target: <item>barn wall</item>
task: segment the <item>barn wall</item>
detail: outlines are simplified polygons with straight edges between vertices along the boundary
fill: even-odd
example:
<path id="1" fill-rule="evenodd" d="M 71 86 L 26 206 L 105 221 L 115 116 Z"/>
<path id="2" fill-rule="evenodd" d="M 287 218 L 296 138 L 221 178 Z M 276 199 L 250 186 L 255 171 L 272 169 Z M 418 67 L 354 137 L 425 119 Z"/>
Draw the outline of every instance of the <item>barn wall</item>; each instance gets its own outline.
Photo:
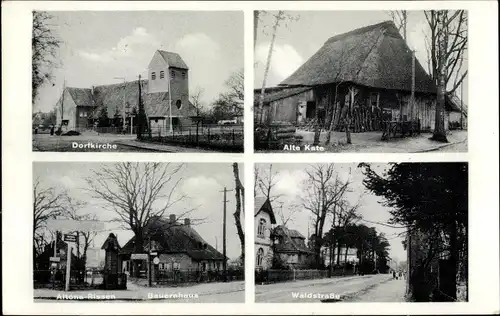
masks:
<path id="1" fill-rule="evenodd" d="M 270 105 L 264 105 L 263 122 L 272 121 L 277 121 L 288 122 L 294 124 L 298 122 L 299 113 L 305 113 L 305 103 L 309 101 L 314 101 L 314 95 L 312 90 L 310 90 L 305 92 L 298 94 L 285 98 L 271 102 L 270 101 Z M 255 111 L 256 115 L 259 111 Z M 301 105 L 303 107 L 301 110 Z"/>

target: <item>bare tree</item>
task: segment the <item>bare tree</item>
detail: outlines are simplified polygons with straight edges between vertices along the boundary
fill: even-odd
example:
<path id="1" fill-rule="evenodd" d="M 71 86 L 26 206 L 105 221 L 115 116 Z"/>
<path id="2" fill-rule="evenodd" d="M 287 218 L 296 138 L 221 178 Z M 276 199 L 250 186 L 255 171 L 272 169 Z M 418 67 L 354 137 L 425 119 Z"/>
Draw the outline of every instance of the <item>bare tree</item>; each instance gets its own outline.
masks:
<path id="1" fill-rule="evenodd" d="M 242 223 L 241 215 L 243 211 L 244 203 L 244 187 L 240 181 L 238 163 L 233 163 L 233 172 L 235 180 L 235 187 L 236 209 L 233 215 L 235 220 L 235 224 L 237 229 L 238 236 L 240 240 L 241 254 L 241 260 L 244 265 L 245 259 L 245 235 L 243 230 Z"/>
<path id="2" fill-rule="evenodd" d="M 269 168 L 266 170 L 260 170 L 259 167 L 255 167 L 255 184 L 257 187 L 257 192 L 261 194 L 272 202 L 282 197 L 282 193 L 277 195 L 272 193 L 272 189 L 278 184 L 277 177 L 279 173 L 273 170 L 272 164 L 269 164 Z"/>
<path id="3" fill-rule="evenodd" d="M 394 10 L 389 13 L 399 32 L 401 32 L 405 41 L 407 40 L 407 32 L 408 16 L 408 12 L 405 10 Z"/>
<path id="4" fill-rule="evenodd" d="M 197 117 L 196 122 L 196 140 L 198 144 L 199 131 L 199 127 L 201 119 L 200 116 L 202 111 L 201 110 L 202 104 L 201 100 L 204 92 L 203 88 L 197 87 L 194 91 L 190 98 L 193 105 L 196 109 L 196 113 Z"/>
<path id="5" fill-rule="evenodd" d="M 40 87 L 46 83 L 52 81 L 52 70 L 59 64 L 55 62 L 56 54 L 61 42 L 54 34 L 53 30 L 48 22 L 52 17 L 47 12 L 41 11 L 33 11 L 32 45 L 32 104 L 37 99 Z"/>
<path id="6" fill-rule="evenodd" d="M 64 209 L 62 202 L 64 197 L 67 196 L 65 192 L 59 194 L 54 187 L 50 187 L 42 188 L 42 185 L 39 179 L 36 179 L 33 188 L 33 231 L 34 253 L 36 257 L 43 249 L 44 245 L 47 244 L 45 232 L 47 221 L 61 215 L 63 213 Z"/>
<path id="7" fill-rule="evenodd" d="M 226 87 L 228 87 L 230 91 L 227 95 L 231 100 L 237 100 L 244 101 L 244 71 L 243 69 L 239 69 L 231 74 L 231 75 L 225 82 Z"/>
<path id="8" fill-rule="evenodd" d="M 276 203 L 280 203 L 280 207 L 276 209 L 275 213 L 277 214 L 279 219 L 280 219 L 282 225 L 287 226 L 288 222 L 293 222 L 294 216 L 298 211 L 299 207 L 298 205 L 290 205 L 284 212 L 283 208 L 283 202 L 279 201 Z"/>
<path id="9" fill-rule="evenodd" d="M 321 164 L 311 166 L 311 170 L 306 170 L 308 177 L 308 185 L 305 194 L 301 199 L 303 208 L 311 212 L 313 216 L 314 234 L 317 240 L 314 243 L 315 260 L 318 267 L 321 263 L 321 251 L 323 231 L 327 216 L 332 211 L 333 207 L 341 201 L 343 196 L 349 189 L 350 182 L 341 180 L 338 174 L 335 170 L 333 164 L 325 165 Z"/>
<path id="10" fill-rule="evenodd" d="M 87 203 L 75 199 L 68 196 L 65 196 L 65 210 L 63 215 L 70 219 L 77 221 L 98 221 L 96 214 L 86 213 L 81 213 L 81 209 L 85 207 Z M 79 231 L 73 231 L 77 236 L 76 243 L 77 259 L 83 259 L 83 262 L 86 263 L 88 249 L 93 241 L 98 232 L 96 231 L 83 230 Z"/>
<path id="11" fill-rule="evenodd" d="M 446 133 L 444 123 L 444 114 L 446 97 L 453 94 L 462 83 L 468 73 L 468 70 L 462 70 L 467 49 L 468 37 L 467 33 L 468 29 L 468 22 L 466 10 L 458 10 L 454 11 L 446 10 L 439 11 L 424 11 L 425 15 L 430 31 L 430 35 L 426 36 L 426 42 L 429 59 L 428 64 L 429 71 L 437 87 L 437 100 L 435 116 L 435 126 L 433 135 L 433 139 L 438 141 L 447 142 Z"/>
<path id="12" fill-rule="evenodd" d="M 259 98 L 258 115 L 258 123 L 261 124 L 263 119 L 263 108 L 265 92 L 266 85 L 267 83 L 267 79 L 271 63 L 272 55 L 274 50 L 274 46 L 278 28 L 282 23 L 286 23 L 289 21 L 296 20 L 299 18 L 288 14 L 281 10 L 273 15 L 274 21 L 272 25 L 271 40 L 265 66 L 263 80 Z M 258 19 L 258 14 L 256 18 Z M 256 32 L 256 30 L 253 31 Z"/>
<path id="13" fill-rule="evenodd" d="M 181 174 L 184 164 L 173 165 L 169 163 L 142 163 L 122 162 L 111 165 L 103 165 L 100 170 L 93 170 L 93 174 L 86 179 L 89 187 L 88 191 L 92 196 L 104 202 L 105 208 L 115 213 L 115 222 L 119 223 L 126 229 L 131 229 L 135 236 L 135 251 L 143 252 L 145 238 L 148 233 L 147 227 L 159 218 L 161 218 L 176 205 L 188 198 L 185 194 L 176 194 L 177 188 L 182 179 Z M 180 214 L 176 214 L 179 219 L 191 213 L 194 209 L 186 209 Z M 161 206 L 156 206 L 154 202 L 161 202 Z"/>

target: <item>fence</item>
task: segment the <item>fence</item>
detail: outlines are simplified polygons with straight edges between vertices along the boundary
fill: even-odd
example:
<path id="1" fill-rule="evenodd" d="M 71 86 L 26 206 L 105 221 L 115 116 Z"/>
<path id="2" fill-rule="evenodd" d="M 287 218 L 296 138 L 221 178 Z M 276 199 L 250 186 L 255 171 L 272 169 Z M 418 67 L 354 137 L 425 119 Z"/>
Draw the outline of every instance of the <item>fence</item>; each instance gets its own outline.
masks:
<path id="1" fill-rule="evenodd" d="M 52 270 L 34 270 L 33 276 L 34 278 L 34 284 L 35 288 L 47 288 L 62 289 L 65 287 L 66 279 L 66 269 L 54 269 Z M 103 275 L 101 271 L 93 270 L 73 270 L 70 271 L 70 287 L 73 288 L 98 287 L 103 284 Z"/>
<path id="2" fill-rule="evenodd" d="M 298 280 L 317 279 L 326 278 L 330 276 L 328 270 L 277 270 L 270 269 L 266 270 L 255 270 L 255 283 L 272 283 Z"/>
<path id="3" fill-rule="evenodd" d="M 156 272 L 155 281 L 159 284 L 171 284 L 194 283 L 203 283 L 216 282 L 231 281 L 244 280 L 244 269 L 229 269 L 224 276 L 224 272 L 219 270 L 213 271 L 184 270 L 164 271 L 160 270 Z"/>
<path id="4" fill-rule="evenodd" d="M 189 147 L 198 147 L 215 149 L 227 151 L 243 151 L 243 147 L 244 143 L 243 138 L 244 134 L 243 129 L 243 125 L 201 125 L 197 127 L 196 125 L 188 125 L 173 129 L 172 134 L 167 127 L 155 127 L 151 129 L 151 134 L 147 130 L 143 135 L 143 139 L 153 142 L 178 145 Z"/>

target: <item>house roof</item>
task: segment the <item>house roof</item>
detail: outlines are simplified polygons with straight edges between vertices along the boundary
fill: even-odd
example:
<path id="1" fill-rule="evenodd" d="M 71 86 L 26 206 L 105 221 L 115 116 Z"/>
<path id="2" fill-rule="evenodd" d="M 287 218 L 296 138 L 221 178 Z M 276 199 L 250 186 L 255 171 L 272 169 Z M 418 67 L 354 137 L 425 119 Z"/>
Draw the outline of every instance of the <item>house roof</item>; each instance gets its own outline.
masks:
<path id="1" fill-rule="evenodd" d="M 289 87 L 291 88 L 283 87 L 277 87 L 280 89 L 272 88 L 269 90 L 266 88 L 264 96 L 264 103 L 274 102 L 275 101 L 296 95 L 308 91 L 312 89 L 311 87 Z M 254 92 L 254 103 L 257 104 L 260 102 L 261 89 L 255 89 Z"/>
<path id="2" fill-rule="evenodd" d="M 290 229 L 283 225 L 279 225 L 273 229 L 273 235 L 280 238 L 280 242 L 275 245 L 275 252 L 300 253 L 312 253 L 312 251 L 307 248 L 304 243 L 305 237 L 301 233 L 296 230 Z"/>
<path id="3" fill-rule="evenodd" d="M 92 97 L 92 90 L 87 88 L 66 87 L 66 89 L 77 106 L 93 106 L 95 105 Z"/>
<path id="4" fill-rule="evenodd" d="M 167 63 L 170 67 L 184 69 L 188 70 L 189 68 L 188 67 L 179 54 L 162 50 L 158 50 L 158 51 L 162 57 Z"/>
<path id="5" fill-rule="evenodd" d="M 343 82 L 350 82 L 376 88 L 411 91 L 412 77 L 412 55 L 410 49 L 392 21 L 388 21 L 357 29 L 332 37 L 310 58 L 290 76 L 279 85 L 310 86 Z M 416 58 L 415 63 L 415 92 L 436 93 L 436 87 L 430 76 L 426 72 Z"/>
<path id="6" fill-rule="evenodd" d="M 93 97 L 98 108 L 93 113 L 92 118 L 98 118 L 101 109 L 107 105 L 108 117 L 112 117 L 118 112 L 121 116 L 124 104 L 131 108 L 135 107 L 138 111 L 139 87 L 139 80 L 109 85 L 103 85 L 94 87 L 94 92 Z M 144 105 L 146 113 L 149 118 L 169 116 L 168 97 L 168 92 L 151 93 L 147 93 L 148 89 L 148 80 L 141 80 L 141 90 L 143 97 Z M 171 111 L 173 117 L 179 117 L 192 116 L 196 115 L 196 108 L 189 102 L 186 108 L 184 104 L 180 111 L 175 104 L 176 100 L 171 100 L 172 104 Z"/>
<path id="7" fill-rule="evenodd" d="M 271 222 L 272 224 L 276 224 L 276 220 L 275 215 L 273 211 L 272 206 L 269 200 L 265 197 L 255 197 L 254 202 L 254 217 L 258 215 L 261 211 L 268 213 L 270 216 Z"/>
<path id="8" fill-rule="evenodd" d="M 193 259 L 197 261 L 204 260 L 224 260 L 224 255 L 219 252 L 204 240 L 193 227 L 176 222 L 171 224 L 168 219 L 162 218 L 157 218 L 147 226 L 147 230 L 151 232 L 151 239 L 155 241 L 156 250 L 161 253 L 185 253 Z M 135 235 L 125 245 L 120 252 L 120 254 L 130 254 L 135 252 Z M 146 241 L 143 251 L 148 252 L 148 244 Z"/>
<path id="9" fill-rule="evenodd" d="M 447 104 L 452 111 L 456 112 L 460 112 L 462 111 L 465 116 L 467 116 L 468 108 L 466 103 L 464 101 L 462 104 L 462 100 L 456 95 L 454 94 L 450 96 L 449 94 L 447 97 Z"/>

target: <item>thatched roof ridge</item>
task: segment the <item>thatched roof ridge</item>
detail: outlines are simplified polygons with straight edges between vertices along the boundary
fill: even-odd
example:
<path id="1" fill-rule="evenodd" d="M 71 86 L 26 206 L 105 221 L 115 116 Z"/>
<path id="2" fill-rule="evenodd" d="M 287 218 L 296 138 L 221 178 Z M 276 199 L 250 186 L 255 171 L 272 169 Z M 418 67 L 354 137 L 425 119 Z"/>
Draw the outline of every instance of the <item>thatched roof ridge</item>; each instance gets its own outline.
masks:
<path id="1" fill-rule="evenodd" d="M 344 82 L 349 82 L 375 88 L 407 91 L 411 91 L 412 73 L 412 56 L 411 51 L 392 21 L 387 21 L 358 29 L 332 37 L 310 58 L 290 76 L 279 85 L 304 86 L 312 86 Z M 415 63 L 415 91 L 425 93 L 436 93 L 436 88 L 431 78 L 416 58 Z"/>
<path id="2" fill-rule="evenodd" d="M 151 240 L 155 241 L 156 249 L 159 253 L 184 253 L 188 255 L 196 261 L 205 260 L 224 260 L 224 256 L 218 251 L 204 240 L 194 228 L 190 225 L 185 225 L 178 222 L 172 223 L 167 219 L 163 218 L 157 218 L 147 226 L 147 230 L 151 231 Z M 135 252 L 135 236 L 133 236 L 120 251 L 121 254 L 129 254 Z M 145 243 L 143 252 L 148 252 L 147 243 Z"/>

